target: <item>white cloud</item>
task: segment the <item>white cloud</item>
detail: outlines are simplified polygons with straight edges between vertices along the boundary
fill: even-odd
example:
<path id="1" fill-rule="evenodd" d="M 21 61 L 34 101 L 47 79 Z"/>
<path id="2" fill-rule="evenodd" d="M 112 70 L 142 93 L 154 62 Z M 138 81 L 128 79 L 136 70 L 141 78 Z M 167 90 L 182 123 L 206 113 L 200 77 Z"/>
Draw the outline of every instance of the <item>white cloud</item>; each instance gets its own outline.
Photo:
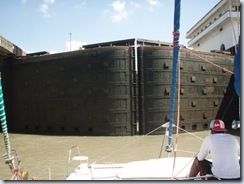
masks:
<path id="1" fill-rule="evenodd" d="M 42 1 L 46 4 L 51 4 L 55 3 L 55 0 L 44 0 Z"/>
<path id="2" fill-rule="evenodd" d="M 77 41 L 70 41 L 72 42 L 68 41 L 66 43 L 66 47 L 68 51 L 70 51 L 79 50 L 83 45 L 87 45 L 86 44 L 85 42 Z"/>
<path id="3" fill-rule="evenodd" d="M 56 54 L 58 52 L 53 50 L 48 53 L 50 54 Z"/>
<path id="4" fill-rule="evenodd" d="M 113 7 L 115 11 L 120 12 L 124 11 L 126 3 L 127 2 L 120 2 L 120 0 L 118 0 L 112 3 L 112 7 Z"/>
<path id="5" fill-rule="evenodd" d="M 106 9 L 103 12 L 104 15 L 109 16 L 114 23 L 119 23 L 123 21 L 128 20 L 131 15 L 138 12 L 138 8 L 141 11 L 152 11 L 155 7 L 160 6 L 160 0 L 147 0 L 147 3 L 139 3 L 133 0 L 129 2 L 130 1 L 122 0 L 116 0 L 111 3 L 112 10 Z M 128 1 L 128 5 L 127 3 Z"/>
<path id="6" fill-rule="evenodd" d="M 149 5 L 147 8 L 149 11 L 153 11 L 155 7 L 161 6 L 160 5 L 160 0 L 147 0 L 147 1 Z"/>
<path id="7" fill-rule="evenodd" d="M 43 2 L 39 7 L 39 11 L 42 12 L 43 16 L 46 17 L 50 17 L 50 15 L 48 11 L 50 5 L 54 4 L 55 2 L 55 0 L 43 0 Z"/>
<path id="8" fill-rule="evenodd" d="M 77 9 L 82 9 L 86 4 L 86 0 L 81 1 L 83 2 L 79 2 L 79 4 L 75 4 L 74 8 Z"/>
<path id="9" fill-rule="evenodd" d="M 118 23 L 119 23 L 124 20 L 127 20 L 128 19 L 128 15 L 127 12 L 119 12 L 121 13 L 117 13 L 115 14 L 111 17 L 113 22 Z"/>
<path id="10" fill-rule="evenodd" d="M 126 3 L 124 0 L 123 2 L 119 0 L 115 1 L 112 4 L 112 5 L 114 12 L 112 16 L 111 17 L 112 21 L 116 23 L 120 23 L 121 21 L 129 19 L 128 18 L 128 13 L 125 8 L 126 4 Z"/>
<path id="11" fill-rule="evenodd" d="M 50 16 L 48 12 L 48 5 L 46 4 L 41 4 L 39 8 L 39 12 L 40 10 L 42 12 L 44 17 L 49 17 Z"/>
<path id="12" fill-rule="evenodd" d="M 142 6 L 140 4 L 132 1 L 129 3 L 131 4 L 133 8 L 140 8 Z"/>
<path id="13" fill-rule="evenodd" d="M 147 0 L 150 6 L 157 6 L 159 4 L 159 0 Z"/>

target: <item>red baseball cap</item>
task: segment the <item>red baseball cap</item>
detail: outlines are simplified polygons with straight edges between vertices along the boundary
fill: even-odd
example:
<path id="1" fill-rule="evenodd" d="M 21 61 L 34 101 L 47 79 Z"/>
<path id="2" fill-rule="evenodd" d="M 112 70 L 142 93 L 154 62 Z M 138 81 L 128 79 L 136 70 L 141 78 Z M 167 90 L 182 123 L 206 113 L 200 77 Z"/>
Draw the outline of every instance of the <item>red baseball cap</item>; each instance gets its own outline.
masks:
<path id="1" fill-rule="evenodd" d="M 224 132 L 222 131 L 226 132 L 228 130 L 226 129 L 225 128 L 225 124 L 222 120 L 216 119 L 217 120 L 212 120 L 210 123 L 210 129 L 212 129 L 213 131 L 220 132 Z"/>

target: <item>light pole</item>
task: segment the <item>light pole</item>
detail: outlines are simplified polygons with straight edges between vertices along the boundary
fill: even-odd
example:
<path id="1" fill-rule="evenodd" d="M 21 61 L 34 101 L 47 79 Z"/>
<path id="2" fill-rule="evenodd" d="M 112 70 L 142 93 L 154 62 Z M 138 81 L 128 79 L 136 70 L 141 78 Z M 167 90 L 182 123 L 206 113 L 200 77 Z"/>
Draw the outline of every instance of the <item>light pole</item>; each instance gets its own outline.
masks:
<path id="1" fill-rule="evenodd" d="M 72 33 L 71 32 L 69 33 L 70 37 L 70 52 L 71 50 L 71 41 Z"/>

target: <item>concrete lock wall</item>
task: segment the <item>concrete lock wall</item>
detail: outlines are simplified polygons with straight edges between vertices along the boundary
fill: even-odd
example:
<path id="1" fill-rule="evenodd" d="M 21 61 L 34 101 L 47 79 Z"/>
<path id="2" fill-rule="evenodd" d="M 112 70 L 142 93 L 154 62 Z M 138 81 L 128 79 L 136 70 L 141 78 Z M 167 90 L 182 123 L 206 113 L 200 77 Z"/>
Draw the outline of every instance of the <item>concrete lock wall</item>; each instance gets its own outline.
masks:
<path id="1" fill-rule="evenodd" d="M 233 86 L 233 79 L 231 80 L 232 75 L 221 69 L 206 62 L 194 54 L 196 54 L 203 58 L 228 70 L 233 71 L 233 58 L 222 54 L 198 52 L 194 51 L 189 52 L 185 50 L 181 50 L 179 55 L 180 59 L 180 113 L 179 115 L 180 127 L 188 131 L 197 131 L 209 129 L 209 122 L 213 119 L 220 118 L 230 123 L 234 117 L 238 117 L 238 109 L 232 107 L 238 107 L 236 101 L 237 97 L 232 87 L 227 90 L 227 86 Z M 148 133 L 168 121 L 170 116 L 170 107 L 172 72 L 173 50 L 169 47 L 157 47 L 142 47 L 138 48 L 138 78 L 142 78 L 139 82 L 139 110 L 140 134 Z M 175 101 L 175 109 L 174 124 L 177 125 L 177 98 Z M 160 129 L 153 134 L 161 134 L 166 130 Z M 176 93 L 176 99 L 178 96 Z M 228 112 L 226 115 L 226 109 Z"/>
<path id="2" fill-rule="evenodd" d="M 131 53 L 129 47 L 109 47 L 107 48 L 102 48 L 83 50 L 73 52 L 20 59 L 14 62 L 11 69 L 13 77 L 12 84 L 12 89 L 14 93 L 12 97 L 13 102 L 11 121 L 10 125 L 11 129 L 23 132 L 48 133 L 88 135 L 129 135 L 133 134 L 133 109 L 132 104 L 133 88 L 132 83 L 133 79 L 132 70 L 133 58 Z"/>
<path id="3" fill-rule="evenodd" d="M 42 134 L 102 135 L 126 135 L 145 134 L 169 121 L 173 52 L 170 46 L 149 46 L 141 44 L 138 48 L 136 57 L 134 47 L 126 46 L 108 46 L 92 48 L 71 52 L 39 56 L 34 55 L 18 58 L 1 59 L 1 69 L 8 123 L 10 132 Z M 181 80 L 180 93 L 180 127 L 188 131 L 196 131 L 208 129 L 210 119 L 220 118 L 227 122 L 227 128 L 233 119 L 238 119 L 238 99 L 233 88 L 233 75 L 210 64 L 194 55 L 197 54 L 209 61 L 233 71 L 233 57 L 221 54 L 191 51 L 195 54 L 180 50 L 180 61 Z M 164 130 L 160 129 L 153 134 L 161 134 Z M 175 125 L 177 112 L 175 108 Z M 137 68 L 136 72 L 136 59 L 137 57 Z"/>

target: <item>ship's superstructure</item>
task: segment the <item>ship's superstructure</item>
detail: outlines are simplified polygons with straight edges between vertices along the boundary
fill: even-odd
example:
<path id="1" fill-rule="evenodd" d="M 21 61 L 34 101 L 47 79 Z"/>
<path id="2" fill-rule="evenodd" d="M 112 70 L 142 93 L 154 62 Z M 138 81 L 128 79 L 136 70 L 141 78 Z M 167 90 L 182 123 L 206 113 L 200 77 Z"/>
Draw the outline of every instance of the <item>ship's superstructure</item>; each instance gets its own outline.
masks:
<path id="1" fill-rule="evenodd" d="M 238 43 L 240 32 L 240 0 L 222 0 L 215 6 L 201 19 L 187 32 L 186 37 L 188 39 L 192 39 L 188 43 L 188 47 L 195 49 L 193 50 L 198 50 L 207 52 L 214 51 L 230 51 L 233 55 L 235 52 L 236 48 L 235 48 Z"/>

